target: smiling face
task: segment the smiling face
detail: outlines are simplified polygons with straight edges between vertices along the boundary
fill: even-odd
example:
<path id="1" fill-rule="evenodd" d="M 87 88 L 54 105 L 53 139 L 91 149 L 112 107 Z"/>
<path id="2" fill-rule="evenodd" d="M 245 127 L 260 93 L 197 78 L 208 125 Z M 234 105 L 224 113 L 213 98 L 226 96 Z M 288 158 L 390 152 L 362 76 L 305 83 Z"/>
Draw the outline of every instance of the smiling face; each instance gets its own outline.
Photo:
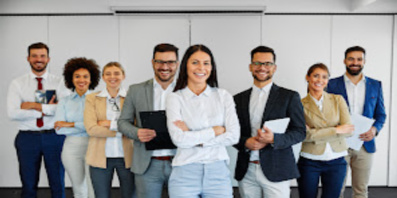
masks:
<path id="1" fill-rule="evenodd" d="M 211 61 L 211 57 L 206 53 L 202 51 L 197 51 L 191 55 L 187 62 L 187 67 L 188 85 L 194 85 L 192 84 L 199 85 L 205 85 L 207 84 L 207 80 L 211 74 L 212 68 Z"/>
<path id="2" fill-rule="evenodd" d="M 364 53 L 360 51 L 352 51 L 347 54 L 345 59 L 344 60 L 344 64 L 346 65 L 346 69 L 347 73 L 353 76 L 355 76 L 360 75 L 365 63 Z"/>
<path id="3" fill-rule="evenodd" d="M 328 84 L 329 76 L 328 72 L 326 70 L 319 68 L 317 68 L 313 70 L 313 72 L 308 76 L 306 76 L 306 79 L 308 83 L 308 86 L 309 92 L 314 93 L 312 92 L 322 93 L 324 89 L 327 85 Z"/>
<path id="4" fill-rule="evenodd" d="M 160 82 L 169 82 L 173 81 L 176 72 L 179 64 L 177 60 L 176 53 L 174 52 L 156 52 L 153 60 L 152 61 L 153 68 L 155 75 L 156 80 Z"/>
<path id="5" fill-rule="evenodd" d="M 38 73 L 44 72 L 50 59 L 48 56 L 48 53 L 46 49 L 44 48 L 41 48 L 37 49 L 31 49 L 29 55 L 27 59 L 30 64 L 32 71 L 37 74 Z"/>
<path id="6" fill-rule="evenodd" d="M 107 88 L 116 89 L 118 89 L 119 88 L 121 83 L 125 78 L 125 76 L 122 70 L 119 68 L 115 66 L 110 66 L 105 69 L 103 73 L 102 78 L 106 84 Z"/>
<path id="7" fill-rule="evenodd" d="M 91 82 L 90 78 L 90 74 L 88 70 L 84 68 L 81 68 L 73 72 L 73 83 L 75 87 L 77 93 L 82 94 L 84 94 L 88 89 Z"/>
<path id="8" fill-rule="evenodd" d="M 249 67 L 250 70 L 254 79 L 254 84 L 255 84 L 259 87 L 262 87 L 262 85 L 265 85 L 271 82 L 271 80 L 277 68 L 277 67 L 274 62 L 273 54 L 268 52 L 262 53 L 264 52 L 258 52 L 253 55 L 252 62 Z M 266 63 L 264 64 L 253 64 L 255 63 Z M 260 86 L 258 86 L 258 84 L 263 84 Z"/>

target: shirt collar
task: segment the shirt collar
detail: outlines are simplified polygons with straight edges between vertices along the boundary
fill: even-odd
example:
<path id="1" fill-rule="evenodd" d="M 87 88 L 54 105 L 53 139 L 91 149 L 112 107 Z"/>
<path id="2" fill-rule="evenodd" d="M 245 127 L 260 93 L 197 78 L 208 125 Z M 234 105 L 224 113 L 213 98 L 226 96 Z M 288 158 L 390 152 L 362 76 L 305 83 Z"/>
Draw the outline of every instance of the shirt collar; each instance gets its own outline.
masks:
<path id="1" fill-rule="evenodd" d="M 80 97 L 77 93 L 75 89 L 71 94 L 72 99 L 73 98 L 77 98 L 75 97 L 79 98 L 80 98 Z M 91 90 L 87 90 L 81 97 L 84 98 L 85 98 L 85 96 L 91 93 Z"/>
<path id="2" fill-rule="evenodd" d="M 111 97 L 106 88 L 104 88 L 98 95 L 97 93 L 97 97 L 102 97 L 111 98 Z M 116 97 L 126 97 L 126 90 L 122 87 L 120 87 L 119 91 Z"/>
<path id="3" fill-rule="evenodd" d="M 48 71 L 46 70 L 44 74 L 42 76 L 38 76 L 31 71 L 29 74 L 30 78 L 34 79 L 39 78 L 37 77 L 44 79 L 45 81 L 48 77 Z"/>
<path id="4" fill-rule="evenodd" d="M 181 90 L 183 96 L 187 98 L 191 98 L 197 96 L 195 93 L 194 93 L 186 86 L 185 88 Z M 207 83 L 206 89 L 198 96 L 207 96 L 207 97 L 210 96 L 211 90 L 212 89 Z"/>
<path id="5" fill-rule="evenodd" d="M 324 99 L 324 91 L 320 99 L 321 100 L 318 100 L 315 98 L 309 93 L 310 96 L 314 101 L 317 105 L 322 104 Z"/>
<path id="6" fill-rule="evenodd" d="M 346 73 L 343 75 L 345 83 L 352 83 L 350 79 L 347 77 Z M 358 83 L 364 82 L 365 84 L 366 80 L 366 77 L 363 73 L 362 78 Z"/>
<path id="7" fill-rule="evenodd" d="M 261 88 L 260 88 L 255 85 L 252 86 L 252 89 L 255 91 L 259 92 L 264 91 L 265 93 L 269 93 L 271 88 L 273 84 L 273 82 L 270 82 L 269 84 Z"/>
<path id="8" fill-rule="evenodd" d="M 162 88 L 160 84 L 159 84 L 155 78 L 153 78 L 153 87 L 154 89 L 159 88 L 163 89 Z M 169 88 L 173 89 L 175 87 L 176 83 L 175 78 L 167 88 L 167 89 L 171 89 Z"/>

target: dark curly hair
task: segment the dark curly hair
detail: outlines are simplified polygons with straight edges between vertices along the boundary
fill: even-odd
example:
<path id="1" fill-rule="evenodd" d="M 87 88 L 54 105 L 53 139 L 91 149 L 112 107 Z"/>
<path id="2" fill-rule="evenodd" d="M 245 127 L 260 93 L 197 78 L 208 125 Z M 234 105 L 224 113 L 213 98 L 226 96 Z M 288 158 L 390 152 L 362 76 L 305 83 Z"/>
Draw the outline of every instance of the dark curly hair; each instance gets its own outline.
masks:
<path id="1" fill-rule="evenodd" d="M 95 60 L 91 59 L 87 59 L 84 57 L 80 57 L 78 58 L 73 58 L 69 59 L 65 65 L 63 73 L 64 78 L 65 82 L 65 86 L 73 91 L 75 90 L 75 87 L 73 83 L 73 75 L 76 70 L 83 68 L 88 70 L 90 74 L 90 78 L 91 82 L 89 86 L 89 89 L 93 90 L 98 84 L 100 80 L 100 72 L 99 67 L 95 61 Z"/>

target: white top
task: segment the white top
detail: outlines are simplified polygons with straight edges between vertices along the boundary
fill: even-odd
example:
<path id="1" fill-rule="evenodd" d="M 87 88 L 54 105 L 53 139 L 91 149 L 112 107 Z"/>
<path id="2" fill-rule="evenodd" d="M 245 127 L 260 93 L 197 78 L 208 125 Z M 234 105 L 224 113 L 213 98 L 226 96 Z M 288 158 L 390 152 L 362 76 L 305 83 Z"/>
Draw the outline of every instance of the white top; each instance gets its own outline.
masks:
<path id="1" fill-rule="evenodd" d="M 349 104 L 349 109 L 351 114 L 354 113 L 361 115 L 362 115 L 364 107 L 365 99 L 365 87 L 366 89 L 365 82 L 365 76 L 363 75 L 361 80 L 356 85 L 345 75 L 344 74 L 344 79 L 346 90 L 347 96 Z"/>
<path id="2" fill-rule="evenodd" d="M 347 155 L 348 154 L 347 150 L 340 152 L 334 152 L 331 147 L 328 141 L 326 144 L 326 147 L 324 153 L 320 155 L 314 155 L 309 153 L 301 152 L 300 155 L 304 157 L 309 159 L 323 161 L 327 161 L 339 158 Z M 322 112 L 323 108 L 323 104 L 324 96 L 322 95 L 320 99 L 321 100 L 318 100 L 311 95 L 309 94 L 321 112 Z"/>
<path id="3" fill-rule="evenodd" d="M 10 119 L 18 122 L 18 130 L 31 130 L 35 131 L 53 129 L 55 120 L 54 117 L 56 110 L 56 104 L 42 104 L 42 112 L 34 110 L 25 110 L 21 109 L 21 104 L 24 102 L 35 102 L 35 92 L 38 87 L 38 82 L 36 78 L 37 76 L 32 72 L 28 73 L 15 79 L 10 83 L 7 98 L 7 109 L 8 115 Z M 70 94 L 70 91 L 65 87 L 63 79 L 60 77 L 50 74 L 46 71 L 41 77 L 43 78 L 41 82 L 42 82 L 43 90 L 56 90 L 57 99 L 58 101 L 62 98 Z M 42 113 L 46 114 L 44 115 L 43 121 L 44 125 L 40 128 L 36 126 L 37 118 L 42 118 Z"/>
<path id="4" fill-rule="evenodd" d="M 155 111 L 160 110 L 165 110 L 166 102 L 167 97 L 169 93 L 170 93 L 174 90 L 175 86 L 175 82 L 173 82 L 168 86 L 166 90 L 163 89 L 156 79 L 153 79 L 153 86 L 154 96 L 153 100 L 154 104 L 153 106 Z M 152 152 L 152 156 L 174 156 L 176 152 L 176 149 L 158 149 L 160 150 L 155 150 Z"/>
<path id="5" fill-rule="evenodd" d="M 273 82 L 272 82 L 267 85 L 261 88 L 256 87 L 258 86 L 253 85 L 251 94 L 250 99 L 249 107 L 250 119 L 251 129 L 251 133 L 252 137 L 257 136 L 257 130 L 261 128 L 262 121 L 263 115 L 268 98 Z M 256 161 L 260 159 L 259 156 L 259 150 L 254 150 L 256 151 L 251 151 L 250 156 L 250 161 Z"/>
<path id="6" fill-rule="evenodd" d="M 126 93 L 125 89 L 121 88 L 120 88 L 118 93 L 116 97 L 114 98 L 113 99 L 115 103 L 111 102 L 112 97 L 111 97 L 106 88 L 100 92 L 97 96 L 98 97 L 104 97 L 107 99 L 106 106 L 106 118 L 107 120 L 111 120 L 111 124 L 109 129 L 113 131 L 117 131 L 117 121 L 120 115 L 120 97 L 125 97 Z M 106 139 L 105 150 L 106 157 L 111 158 L 119 158 L 124 157 L 124 154 L 122 142 L 122 134 L 119 132 L 117 132 L 115 137 L 107 137 Z M 117 104 L 117 107 L 114 105 Z"/>
<path id="7" fill-rule="evenodd" d="M 169 94 L 167 100 L 167 105 L 166 109 L 167 117 L 167 123 L 171 138 L 174 144 L 178 147 L 176 155 L 173 160 L 172 166 L 179 166 L 194 163 L 210 163 L 222 160 L 229 162 L 229 158 L 226 147 L 236 144 L 240 137 L 240 127 L 236 112 L 234 101 L 232 97 L 226 90 L 218 88 L 213 88 L 207 85 L 206 89 L 199 95 L 194 94 L 188 87 Z M 180 120 L 185 122 L 190 131 L 182 131 L 172 122 Z M 223 126 L 227 129 L 224 134 L 215 137 L 214 126 Z"/>

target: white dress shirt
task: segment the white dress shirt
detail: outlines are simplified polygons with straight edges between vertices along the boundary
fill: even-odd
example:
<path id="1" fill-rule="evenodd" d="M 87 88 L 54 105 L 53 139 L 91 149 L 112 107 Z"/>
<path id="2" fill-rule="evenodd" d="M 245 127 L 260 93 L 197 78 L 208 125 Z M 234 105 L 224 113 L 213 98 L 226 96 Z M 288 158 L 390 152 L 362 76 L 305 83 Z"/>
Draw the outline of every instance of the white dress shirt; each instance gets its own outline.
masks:
<path id="1" fill-rule="evenodd" d="M 8 92 L 7 99 L 7 108 L 8 116 L 13 120 L 18 121 L 18 130 L 31 130 L 36 131 L 53 129 L 55 120 L 54 121 L 54 117 L 56 110 L 56 104 L 42 104 L 42 112 L 34 110 L 29 110 L 21 109 L 21 104 L 24 102 L 35 102 L 35 92 L 38 87 L 38 82 L 36 77 L 42 77 L 42 82 L 43 90 L 56 90 L 57 99 L 58 101 L 62 98 L 70 94 L 70 91 L 66 89 L 63 79 L 60 77 L 50 74 L 46 71 L 42 76 L 37 76 L 32 72 L 19 77 L 11 81 Z M 44 125 L 40 128 L 36 126 L 37 118 L 42 118 L 42 113 L 46 114 L 43 118 Z"/>
<path id="2" fill-rule="evenodd" d="M 178 148 L 172 163 L 173 166 L 179 166 L 194 163 L 210 163 L 222 160 L 229 162 L 229 158 L 226 147 L 236 144 L 240 137 L 240 127 L 236 112 L 234 101 L 232 97 L 226 90 L 218 88 L 213 88 L 207 85 L 206 89 L 199 95 L 194 94 L 188 87 L 169 94 L 167 100 L 167 105 L 166 109 L 167 117 L 167 124 L 172 141 Z M 173 123 L 178 120 L 184 121 L 190 131 L 183 131 Z M 226 132 L 216 137 L 213 126 L 225 126 Z"/>
<path id="3" fill-rule="evenodd" d="M 111 124 L 109 129 L 113 131 L 117 131 L 117 121 L 120 115 L 120 97 L 125 97 L 126 93 L 125 89 L 121 88 L 120 88 L 118 93 L 116 97 L 114 98 L 115 104 L 111 103 L 110 101 L 112 97 L 111 97 L 106 88 L 99 93 L 96 97 L 105 97 L 106 99 L 106 119 L 111 121 Z M 106 139 L 105 150 L 106 157 L 111 158 L 123 158 L 124 156 L 123 146 L 122 141 L 122 134 L 119 132 L 117 132 L 115 137 L 107 137 Z M 114 105 L 117 104 L 117 107 Z"/>
<path id="4" fill-rule="evenodd" d="M 153 106 L 155 111 L 161 110 L 165 110 L 166 102 L 167 97 L 170 92 L 171 94 L 175 87 L 175 82 L 173 82 L 164 90 L 161 86 L 157 81 L 156 79 L 153 79 L 153 84 L 154 98 L 153 100 L 154 104 Z M 155 150 L 152 152 L 152 156 L 174 156 L 176 152 L 176 149 L 157 149 L 159 150 Z"/>
<path id="5" fill-rule="evenodd" d="M 365 81 L 365 76 L 363 75 L 361 80 L 356 85 L 345 75 L 344 74 L 344 79 L 346 90 L 347 96 L 349 104 L 349 109 L 351 114 L 354 113 L 361 115 L 362 115 L 364 107 L 366 86 L 365 84 L 366 80 Z"/>
<path id="6" fill-rule="evenodd" d="M 300 155 L 304 157 L 309 159 L 323 161 L 327 161 L 339 158 L 347 155 L 348 154 L 347 150 L 340 152 L 334 152 L 332 148 L 329 143 L 328 141 L 326 144 L 326 147 L 324 153 L 320 155 L 314 155 L 309 153 L 303 152 L 300 153 Z M 322 112 L 323 108 L 323 104 L 324 96 L 322 95 L 320 99 L 321 100 L 318 100 L 311 95 L 309 94 L 321 112 Z"/>
<path id="7" fill-rule="evenodd" d="M 267 85 L 261 88 L 256 87 L 258 86 L 253 85 L 251 94 L 250 99 L 249 108 L 250 118 L 251 130 L 251 134 L 253 137 L 257 136 L 257 130 L 261 128 L 262 121 L 263 115 L 267 101 L 273 82 L 272 82 Z M 256 150 L 255 151 L 251 151 L 250 157 L 250 161 L 256 161 L 260 159 L 259 156 L 259 152 L 260 151 Z"/>

